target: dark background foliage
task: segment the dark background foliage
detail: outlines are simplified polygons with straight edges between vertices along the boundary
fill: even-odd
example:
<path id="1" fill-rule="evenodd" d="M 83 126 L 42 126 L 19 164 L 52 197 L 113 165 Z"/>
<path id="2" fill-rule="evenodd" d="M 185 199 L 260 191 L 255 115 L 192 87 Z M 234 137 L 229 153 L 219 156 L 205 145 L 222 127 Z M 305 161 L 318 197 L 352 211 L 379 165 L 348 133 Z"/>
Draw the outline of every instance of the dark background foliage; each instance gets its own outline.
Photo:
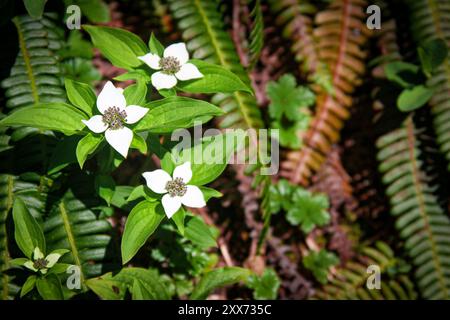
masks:
<path id="1" fill-rule="evenodd" d="M 224 194 L 223 198 L 210 200 L 208 207 L 194 211 L 217 230 L 218 248 L 205 251 L 175 235 L 170 224 L 164 225 L 133 261 L 133 266 L 151 267 L 171 285 L 177 297 L 186 297 L 201 274 L 211 266 L 243 266 L 260 274 L 269 269 L 275 270 L 281 282 L 277 298 L 286 299 L 330 298 L 395 299 L 447 299 L 450 293 L 450 235 L 449 204 L 450 118 L 448 57 L 432 75 L 426 77 L 426 83 L 435 88 L 432 98 L 421 108 L 408 112 L 400 112 L 395 103 L 403 88 L 386 76 L 386 64 L 400 61 L 420 65 L 418 49 L 432 39 L 450 40 L 450 1 L 402 0 L 391 1 L 335 0 L 310 1 L 296 0 L 227 1 L 211 0 L 107 1 L 106 10 L 83 15 L 83 22 L 128 29 L 147 41 L 153 31 L 164 45 L 179 41 L 185 42 L 192 56 L 228 68 L 253 87 L 255 94 L 239 93 L 202 96 L 225 110 L 226 114 L 208 125 L 220 128 L 279 128 L 286 134 L 281 153 L 280 173 L 273 176 L 260 176 L 243 165 L 231 165 L 211 186 Z M 51 170 L 57 156 L 66 155 L 75 142 L 53 133 L 23 127 L 0 129 L 0 289 L 3 298 L 15 297 L 24 280 L 22 274 L 7 271 L 9 257 L 18 253 L 12 235 L 11 209 L 14 198 L 21 198 L 42 225 L 50 247 L 66 247 L 72 250 L 71 262 L 82 266 L 84 277 L 89 278 L 120 269 L 119 241 L 130 206 L 123 201 L 126 188 L 117 191 L 110 208 L 95 194 L 93 173 L 97 163 L 88 162 L 85 174 L 74 164 L 60 170 Z M 122 73 L 93 48 L 86 33 L 74 35 L 63 24 L 65 1 L 48 0 L 43 18 L 36 20 L 29 18 L 21 1 L 10 0 L 0 6 L 2 38 L 0 73 L 0 117 L 33 102 L 67 101 L 61 80 L 67 77 L 102 87 L 103 82 Z M 139 172 L 158 167 L 158 159 L 135 152 L 113 173 L 117 186 L 141 184 Z M 289 72 L 295 77 L 295 85 L 285 94 L 301 89 L 285 103 L 293 102 L 292 118 L 273 118 L 270 111 L 284 105 L 275 103 L 268 87 Z M 217 289 L 212 297 L 227 298 L 253 298 L 251 288 L 235 285 Z M 374 3 L 381 8 L 381 30 L 369 30 L 366 25 L 366 7 Z M 382 276 L 382 290 L 368 290 L 366 267 L 372 264 L 379 265 Z M 326 212 L 326 222 L 316 221 L 312 229 L 305 231 L 301 224 L 308 209 L 316 218 L 323 208 Z M 276 288 L 276 277 L 267 275 L 267 288 Z M 314 103 L 301 103 L 309 98 L 302 89 L 314 94 Z M 310 118 L 308 127 L 296 127 L 305 116 Z M 312 195 L 325 198 L 328 204 L 317 210 L 317 204 L 325 201 Z M 312 192 L 306 196 L 295 196 L 299 191 Z M 76 297 L 94 298 L 90 293 Z"/>

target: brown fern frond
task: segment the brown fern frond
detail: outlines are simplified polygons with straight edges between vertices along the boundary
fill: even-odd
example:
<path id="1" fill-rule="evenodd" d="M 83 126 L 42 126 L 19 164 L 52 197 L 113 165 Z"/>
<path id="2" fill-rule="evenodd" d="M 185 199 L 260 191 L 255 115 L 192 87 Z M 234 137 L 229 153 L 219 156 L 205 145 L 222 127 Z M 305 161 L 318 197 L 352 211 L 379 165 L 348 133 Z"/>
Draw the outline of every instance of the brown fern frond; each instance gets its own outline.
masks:
<path id="1" fill-rule="evenodd" d="M 352 105 L 352 94 L 357 86 L 361 83 L 361 78 L 365 71 L 364 59 L 366 58 L 366 53 L 363 48 L 367 41 L 370 31 L 363 23 L 365 16 L 364 10 L 366 5 L 365 1 L 359 0 L 337 0 L 332 3 L 327 10 L 320 12 L 316 17 L 316 22 L 318 26 L 314 31 L 314 35 L 317 39 L 318 45 L 319 58 L 327 64 L 331 71 L 332 77 L 333 93 L 328 93 L 322 89 L 318 96 L 315 116 L 304 138 L 304 148 L 299 152 L 289 153 L 286 160 L 282 165 L 282 174 L 288 178 L 294 183 L 308 184 L 313 173 L 319 170 L 333 144 L 339 140 L 344 121 L 349 118 Z"/>
<path id="2" fill-rule="evenodd" d="M 283 28 L 282 33 L 283 37 L 291 41 L 292 42 L 291 49 L 292 52 L 295 56 L 296 61 L 300 63 L 302 72 L 313 78 L 316 73 L 319 69 L 321 64 L 318 53 L 316 49 L 313 34 L 313 19 L 308 14 L 314 13 L 316 10 L 313 5 L 306 3 L 299 3 L 298 1 L 286 0 L 274 0 L 269 1 L 270 9 L 277 17 L 275 23 L 279 26 Z"/>
<path id="3" fill-rule="evenodd" d="M 325 163 L 324 164 L 321 171 L 313 176 L 312 181 L 311 190 L 315 192 L 320 192 L 325 193 L 328 195 L 331 202 L 331 209 L 337 211 L 343 206 L 345 206 L 347 210 L 352 210 L 356 208 L 357 204 L 355 199 L 353 196 L 353 187 L 351 184 L 351 178 L 348 174 L 343 166 L 338 147 L 334 146 L 330 152 Z"/>

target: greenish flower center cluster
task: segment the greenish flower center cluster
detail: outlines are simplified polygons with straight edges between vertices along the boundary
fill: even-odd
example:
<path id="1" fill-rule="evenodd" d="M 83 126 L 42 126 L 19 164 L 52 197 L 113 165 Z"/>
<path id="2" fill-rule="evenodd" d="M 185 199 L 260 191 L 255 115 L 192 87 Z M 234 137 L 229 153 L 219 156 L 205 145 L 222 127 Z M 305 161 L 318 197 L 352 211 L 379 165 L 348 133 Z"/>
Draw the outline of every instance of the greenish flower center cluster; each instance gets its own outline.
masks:
<path id="1" fill-rule="evenodd" d="M 33 267 L 39 270 L 40 269 L 46 268 L 48 264 L 48 262 L 47 260 L 43 258 L 38 258 L 40 259 L 35 260 L 33 264 Z"/>
<path id="2" fill-rule="evenodd" d="M 166 189 L 168 193 L 171 197 L 179 196 L 179 197 L 183 196 L 186 192 L 187 191 L 187 187 L 185 183 L 183 182 L 182 178 L 177 178 L 171 181 L 168 181 L 166 185 Z"/>
<path id="3" fill-rule="evenodd" d="M 170 57 L 164 57 L 160 59 L 159 65 L 163 72 L 167 74 L 173 74 L 177 73 L 180 69 L 181 68 L 179 60 L 177 58 L 169 56 Z"/>
<path id="4" fill-rule="evenodd" d="M 119 108 L 114 106 L 109 108 L 105 111 L 103 115 L 102 120 L 110 129 L 115 130 L 123 128 L 126 118 L 127 114 L 124 110 L 120 110 Z"/>

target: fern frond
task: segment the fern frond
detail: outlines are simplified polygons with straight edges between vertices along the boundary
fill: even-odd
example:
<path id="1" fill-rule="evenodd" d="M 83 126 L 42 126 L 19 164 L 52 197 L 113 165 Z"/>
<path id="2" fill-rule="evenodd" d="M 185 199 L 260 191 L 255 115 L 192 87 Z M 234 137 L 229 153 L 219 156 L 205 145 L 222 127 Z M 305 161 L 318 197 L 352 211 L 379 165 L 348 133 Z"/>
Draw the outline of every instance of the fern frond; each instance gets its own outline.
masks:
<path id="1" fill-rule="evenodd" d="M 9 259 L 8 242 L 6 226 L 6 221 L 9 211 L 12 206 L 12 199 L 10 191 L 10 180 L 8 176 L 4 175 L 0 175 L 0 293 L 1 291 L 0 299 L 5 300 L 9 299 L 10 295 L 9 289 L 10 277 L 3 272 L 9 268 Z"/>
<path id="2" fill-rule="evenodd" d="M 310 178 L 322 165 L 333 144 L 339 140 L 341 130 L 345 121 L 351 115 L 349 110 L 353 104 L 351 95 L 355 89 L 361 82 L 361 77 L 365 71 L 364 61 L 366 54 L 363 48 L 368 38 L 369 32 L 363 22 L 365 15 L 364 11 L 366 4 L 361 0 L 344 0 L 342 1 L 334 1 L 327 10 L 323 11 L 316 15 L 316 22 L 319 26 L 314 31 L 314 35 L 318 40 L 318 46 L 319 58 L 329 66 L 332 76 L 333 93 L 322 92 L 318 96 L 315 116 L 304 138 L 304 146 L 299 153 L 295 152 L 288 154 L 287 159 L 283 164 L 283 174 L 294 183 L 308 184 Z"/>
<path id="3" fill-rule="evenodd" d="M 60 102 L 65 101 L 65 92 L 59 77 L 60 71 L 57 57 L 55 56 L 55 52 L 61 48 L 61 36 L 57 31 L 59 28 L 46 16 L 40 19 L 34 19 L 28 16 L 21 16 L 13 19 L 18 35 L 20 49 L 14 65 L 11 70 L 10 76 L 2 81 L 1 85 L 5 90 L 5 95 L 7 99 L 6 107 L 11 109 L 41 102 Z"/>
<path id="4" fill-rule="evenodd" d="M 48 250 L 67 248 L 72 253 L 65 256 L 66 261 L 79 266 L 82 272 L 82 280 L 99 275 L 116 266 L 116 257 L 110 255 L 108 248 L 112 245 L 110 232 L 112 228 L 106 218 L 99 218 L 96 208 L 101 202 L 94 196 L 93 181 L 78 173 L 76 178 L 72 177 L 69 183 L 63 180 L 66 175 L 51 183 L 62 186 L 51 191 L 43 190 L 40 184 L 47 179 L 33 174 L 40 191 L 37 193 L 30 188 L 24 195 L 20 188 L 26 187 L 23 176 L 4 175 L 0 176 L 10 182 L 5 190 L 9 200 L 22 195 L 30 212 L 42 222 L 46 238 Z M 59 29 L 52 21 L 51 17 L 47 15 L 37 20 L 27 17 L 18 17 L 14 19 L 19 37 L 20 50 L 9 77 L 2 82 L 7 100 L 6 106 L 12 110 L 40 102 L 66 102 L 66 96 L 61 80 L 60 64 L 55 52 L 60 49 L 63 41 Z M 57 140 L 51 132 L 29 136 L 29 134 L 41 132 L 24 127 L 12 131 L 11 139 L 14 152 L 9 160 L 13 171 L 23 172 L 28 169 L 37 170 L 47 169 L 46 164 Z M 10 200 L 0 213 L 6 217 L 11 208 Z M 2 249 L 1 253 L 7 255 L 7 250 Z M 28 177 L 29 173 L 22 175 Z"/>
<path id="5" fill-rule="evenodd" d="M 450 220 L 439 204 L 434 192 L 435 188 L 431 184 L 428 177 L 423 170 L 423 164 L 420 158 L 420 144 L 416 136 L 418 132 L 410 115 L 401 127 L 379 138 L 377 145 L 379 149 L 378 158 L 381 163 L 379 169 L 383 174 L 383 181 L 387 186 L 386 192 L 390 199 L 391 207 L 391 214 L 396 217 L 396 227 L 399 231 L 400 235 L 405 241 L 405 248 L 416 268 L 415 273 L 422 296 L 427 299 L 448 299 L 450 295 L 450 253 L 449 249 L 450 237 Z"/>
<path id="6" fill-rule="evenodd" d="M 82 272 L 82 280 L 97 276 L 107 271 L 111 271 L 117 265 L 115 256 L 110 253 L 112 242 L 111 232 L 112 226 L 105 218 L 98 218 L 98 212 L 94 208 L 98 207 L 100 203 L 98 198 L 94 197 L 93 180 L 85 176 L 77 174 L 76 176 L 70 177 L 70 188 L 61 192 L 49 194 L 49 199 L 47 206 L 50 208 L 44 222 L 43 227 L 49 251 L 64 248 L 71 251 L 71 258 L 69 262 L 79 267 Z"/>
<path id="7" fill-rule="evenodd" d="M 252 23 L 252 27 L 250 33 L 250 39 L 249 50 L 250 56 L 248 69 L 252 70 L 259 58 L 264 44 L 264 26 L 263 15 L 261 5 L 261 0 L 255 0 L 252 11 L 251 10 L 250 17 L 253 19 Z"/>
<path id="8" fill-rule="evenodd" d="M 450 220 L 441 207 L 434 193 L 436 189 L 433 182 L 424 170 L 424 165 L 421 159 L 420 141 L 417 137 L 421 131 L 416 126 L 411 113 L 399 127 L 381 136 L 377 141 L 378 152 L 377 157 L 380 163 L 379 170 L 383 175 L 382 182 L 387 186 L 386 193 L 390 200 L 391 208 L 391 214 L 397 219 L 395 224 L 401 238 L 405 240 L 404 248 L 410 257 L 415 268 L 415 275 L 422 297 L 429 299 L 443 299 L 449 297 L 450 275 L 450 266 L 448 262 L 449 252 L 446 248 L 450 240 Z M 380 30 L 378 45 L 385 58 L 373 72 L 381 78 L 385 77 L 382 69 L 385 63 L 402 59 L 397 41 L 395 23 L 392 19 L 383 24 L 387 27 Z"/>
<path id="9" fill-rule="evenodd" d="M 359 261 L 348 262 L 345 267 L 336 269 L 336 275 L 331 281 L 315 294 L 314 298 L 326 300 L 330 299 L 335 300 L 343 300 L 347 299 L 356 300 L 413 300 L 417 298 L 413 283 L 410 280 L 407 275 L 399 273 L 394 276 L 389 275 L 389 269 L 396 266 L 397 262 L 393 251 L 385 243 L 377 242 L 375 248 L 367 247 L 362 249 Z M 367 271 L 370 265 L 378 266 L 380 273 L 380 289 L 369 289 L 367 285 L 369 281 L 369 277 L 374 277 L 373 269 L 370 274 Z"/>
<path id="10" fill-rule="evenodd" d="M 63 88 L 60 76 L 60 69 L 56 51 L 60 49 L 62 45 L 62 35 L 58 32 L 62 30 L 52 21 L 52 14 L 45 14 L 41 19 L 34 19 L 28 16 L 18 16 L 13 19 L 17 31 L 19 44 L 19 52 L 8 77 L 2 81 L 0 85 L 5 91 L 5 96 L 7 100 L 5 107 L 13 110 L 40 102 L 66 102 L 66 94 Z M 37 129 L 28 127 L 20 127 L 14 129 L 14 140 L 19 140 L 26 137 L 41 132 Z M 47 145 L 40 150 L 48 150 Z M 43 146 L 42 142 L 34 146 Z"/>
<path id="11" fill-rule="evenodd" d="M 317 48 L 317 44 L 313 34 L 313 19 L 309 16 L 317 11 L 313 5 L 306 1 L 276 0 L 269 0 L 271 10 L 276 17 L 276 24 L 282 28 L 282 36 L 292 42 L 291 50 L 301 67 L 301 72 L 307 75 L 309 80 L 317 84 L 323 85 L 323 82 L 330 82 L 330 76 L 329 71 L 326 66 L 321 60 Z"/>
<path id="12" fill-rule="evenodd" d="M 15 199 L 19 198 L 25 202 L 30 211 L 35 217 L 39 217 L 40 212 L 45 208 L 45 204 L 42 190 L 45 186 L 40 186 L 41 180 L 39 176 L 34 174 L 28 174 L 20 177 L 7 174 L 1 174 L 0 177 L 0 300 L 12 299 L 17 294 L 20 289 L 17 285 L 13 283 L 11 277 L 3 272 L 9 268 L 10 253 L 8 247 L 8 240 L 11 236 L 7 231 L 6 221 L 10 213 Z"/>
<path id="13" fill-rule="evenodd" d="M 450 1 L 426 0 L 408 0 L 407 3 L 411 12 L 410 21 L 414 21 L 411 24 L 412 33 L 419 45 L 428 41 L 433 39 L 440 38 L 446 41 L 448 47 L 450 47 Z M 436 87 L 435 93 L 429 102 L 432 108 L 434 127 L 437 136 L 437 140 L 441 151 L 445 156 L 448 162 L 448 170 L 450 170 L 450 94 L 450 61 L 448 55 L 444 62 L 429 81 L 429 84 Z"/>
<path id="14" fill-rule="evenodd" d="M 230 35 L 226 32 L 222 15 L 219 9 L 221 3 L 217 0 L 169 0 L 171 13 L 177 21 L 179 29 L 182 31 L 182 36 L 187 45 L 188 49 L 192 52 L 192 57 L 221 65 L 227 68 L 239 76 L 246 84 L 250 84 L 250 80 L 245 70 L 241 64 Z M 216 94 L 212 99 L 215 104 L 220 105 L 227 114 L 220 119 L 219 126 L 223 128 L 260 128 L 264 126 L 260 111 L 257 105 L 256 100 L 252 95 L 246 93 L 239 92 L 232 94 Z"/>

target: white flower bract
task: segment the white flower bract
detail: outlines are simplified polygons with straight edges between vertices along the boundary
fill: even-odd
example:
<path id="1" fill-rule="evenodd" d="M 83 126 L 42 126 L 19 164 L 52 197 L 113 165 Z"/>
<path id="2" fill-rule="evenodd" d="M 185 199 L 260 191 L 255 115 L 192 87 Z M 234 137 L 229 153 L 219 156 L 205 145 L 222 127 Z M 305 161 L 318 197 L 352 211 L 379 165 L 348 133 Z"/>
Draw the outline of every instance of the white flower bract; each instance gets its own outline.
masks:
<path id="1" fill-rule="evenodd" d="M 109 80 L 103 88 L 97 98 L 97 108 L 101 115 L 94 115 L 88 120 L 81 120 L 93 133 L 105 133 L 105 137 L 108 143 L 118 152 L 124 157 L 126 157 L 133 138 L 133 131 L 124 125 L 136 123 L 143 118 L 150 109 L 135 105 L 131 105 L 127 106 L 126 100 L 123 94 L 123 90 L 114 86 Z"/>
<path id="2" fill-rule="evenodd" d="M 200 208 L 206 206 L 203 194 L 198 186 L 186 184 L 192 179 L 191 162 L 187 162 L 175 168 L 172 177 L 166 171 L 159 169 L 149 172 L 144 172 L 143 175 L 146 181 L 147 186 L 154 192 L 160 194 L 165 194 L 162 198 L 162 204 L 166 214 L 169 219 L 180 209 L 181 205 L 194 208 Z"/>
<path id="3" fill-rule="evenodd" d="M 36 272 L 41 272 L 42 274 L 46 274 L 48 270 L 54 266 L 58 261 L 62 255 L 61 253 L 57 252 L 53 252 L 45 257 L 41 250 L 37 246 L 33 252 L 33 260 L 26 261 L 23 265 L 27 268 Z M 67 250 L 58 250 L 62 252 Z"/>
<path id="4" fill-rule="evenodd" d="M 189 60 L 189 54 L 184 43 L 176 43 L 169 46 L 164 50 L 163 57 L 158 56 L 157 54 L 149 53 L 143 56 L 139 56 L 138 58 L 154 70 L 162 70 L 154 73 L 151 77 L 152 84 L 157 90 L 164 89 L 168 89 L 172 88 L 177 84 L 178 80 L 184 81 L 203 77 L 202 74 L 194 64 L 188 62 Z"/>

